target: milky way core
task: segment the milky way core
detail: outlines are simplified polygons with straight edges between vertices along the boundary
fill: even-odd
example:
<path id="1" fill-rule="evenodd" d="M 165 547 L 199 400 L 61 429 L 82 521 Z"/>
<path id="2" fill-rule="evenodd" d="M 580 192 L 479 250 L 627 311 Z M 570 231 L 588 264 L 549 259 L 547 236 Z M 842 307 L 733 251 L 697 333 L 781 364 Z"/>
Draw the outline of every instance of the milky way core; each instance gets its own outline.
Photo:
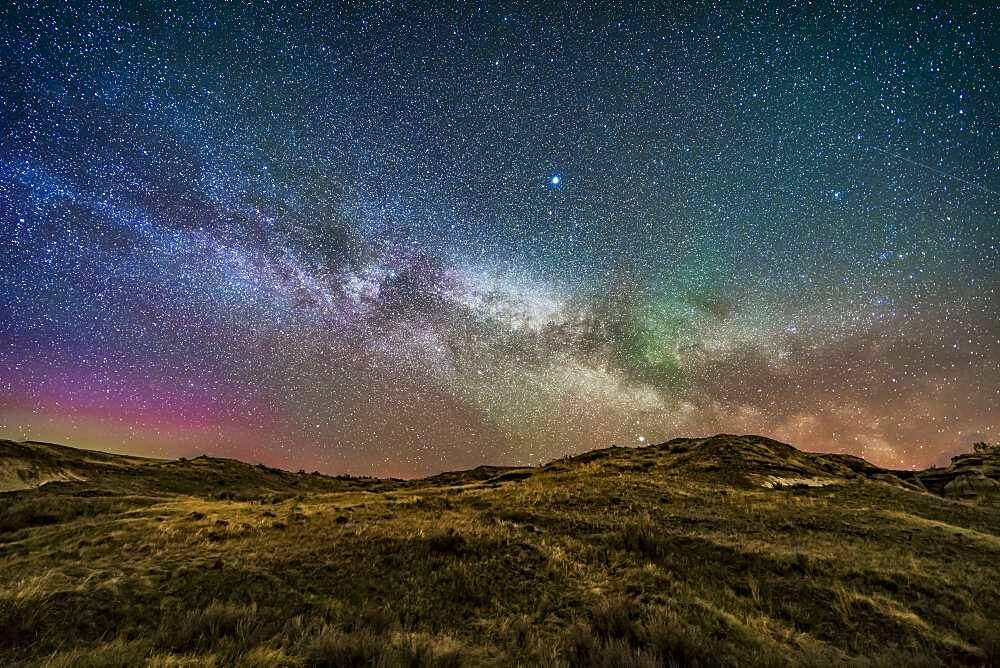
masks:
<path id="1" fill-rule="evenodd" d="M 484 464 L 530 464 L 612 443 L 635 446 L 685 435 L 759 432 L 807 449 L 854 453 L 886 467 L 924 467 L 982 440 L 997 440 L 1000 391 L 1000 29 L 1000 12 L 940 2 L 854 7 L 819 4 L 661 3 L 613 10 L 607 2 L 554 3 L 534 8 L 349 6 L 180 2 L 135 9 L 100 3 L 10 1 L 0 12 L 0 434 L 159 457 L 210 453 L 296 469 L 406 476 Z"/>

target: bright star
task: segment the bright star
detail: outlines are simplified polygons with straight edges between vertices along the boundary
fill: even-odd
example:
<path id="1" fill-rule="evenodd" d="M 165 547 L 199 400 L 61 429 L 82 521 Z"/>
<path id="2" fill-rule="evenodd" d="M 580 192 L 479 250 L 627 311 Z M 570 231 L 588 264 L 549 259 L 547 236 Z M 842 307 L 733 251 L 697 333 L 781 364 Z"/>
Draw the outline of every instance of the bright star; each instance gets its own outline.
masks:
<path id="1" fill-rule="evenodd" d="M 552 175 L 549 180 L 550 185 L 553 186 L 559 186 L 561 182 L 561 177 L 558 175 Z"/>

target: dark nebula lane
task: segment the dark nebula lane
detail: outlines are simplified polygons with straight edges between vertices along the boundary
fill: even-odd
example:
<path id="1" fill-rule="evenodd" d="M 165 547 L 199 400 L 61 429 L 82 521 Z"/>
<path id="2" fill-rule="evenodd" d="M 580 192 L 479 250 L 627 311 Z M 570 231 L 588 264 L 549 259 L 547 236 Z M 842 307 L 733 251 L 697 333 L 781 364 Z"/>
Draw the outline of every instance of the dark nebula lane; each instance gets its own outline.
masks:
<path id="1" fill-rule="evenodd" d="M 809 4 L 659 3 L 622 10 L 597 1 L 539 8 L 346 6 L 180 2 L 125 9 L 104 3 L 11 1 L 0 17 L 0 434 L 154 456 L 217 454 L 296 469 L 406 476 L 487 464 L 528 464 L 613 443 L 628 445 L 717 432 L 764 434 L 809 449 L 854 453 L 883 466 L 924 468 L 976 442 L 1000 440 L 1000 90 L 1000 13 L 942 2 L 835 8 Z"/>

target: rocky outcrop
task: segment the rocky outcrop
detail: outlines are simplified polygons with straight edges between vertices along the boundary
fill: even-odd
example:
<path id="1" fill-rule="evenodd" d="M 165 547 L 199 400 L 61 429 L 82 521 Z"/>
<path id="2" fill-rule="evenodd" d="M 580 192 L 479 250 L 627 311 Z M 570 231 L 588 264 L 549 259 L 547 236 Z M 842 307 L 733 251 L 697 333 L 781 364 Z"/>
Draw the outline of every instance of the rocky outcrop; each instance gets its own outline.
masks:
<path id="1" fill-rule="evenodd" d="M 956 498 L 1000 497 L 1000 482 L 981 473 L 964 473 L 957 476 L 943 487 L 943 492 L 945 496 Z"/>
<path id="2" fill-rule="evenodd" d="M 945 468 L 934 468 L 912 474 L 928 491 L 951 498 L 970 500 L 989 500 L 1000 499 L 1000 454 L 992 453 L 983 454 L 964 454 L 952 458 L 951 465 Z"/>

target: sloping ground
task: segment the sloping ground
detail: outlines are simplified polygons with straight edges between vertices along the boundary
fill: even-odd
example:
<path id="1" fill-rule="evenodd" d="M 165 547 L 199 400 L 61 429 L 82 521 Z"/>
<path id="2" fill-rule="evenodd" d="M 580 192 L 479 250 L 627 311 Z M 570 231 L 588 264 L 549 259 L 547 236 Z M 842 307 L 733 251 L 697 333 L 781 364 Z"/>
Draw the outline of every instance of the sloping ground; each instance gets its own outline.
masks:
<path id="1" fill-rule="evenodd" d="M 895 472 L 877 467 L 860 458 L 848 455 L 807 453 L 775 440 L 757 436 L 718 435 L 707 438 L 679 438 L 660 444 L 638 449 L 615 447 L 592 451 L 553 462 L 544 468 L 551 471 L 582 463 L 599 462 L 626 470 L 637 470 L 667 474 L 682 474 L 696 477 L 706 475 L 716 480 L 722 479 L 739 486 L 791 487 L 796 486 L 823 486 L 849 480 L 876 480 L 913 489 L 924 489 L 900 478 Z"/>
<path id="2" fill-rule="evenodd" d="M 147 464 L 166 464 L 164 461 L 144 458 L 114 455 L 106 453 L 71 448 L 55 444 L 32 441 L 21 443 L 0 439 L 0 493 L 37 488 L 51 482 L 83 482 L 92 477 L 101 477 L 111 471 L 121 472 L 128 471 Z"/>
<path id="3" fill-rule="evenodd" d="M 436 486 L 459 485 L 494 480 L 505 480 L 529 477 L 534 469 L 523 467 L 491 466 L 483 465 L 464 471 L 451 471 L 438 474 L 419 480 L 411 481 L 410 485 L 415 487 Z"/>
<path id="4" fill-rule="evenodd" d="M 51 482 L 70 482 L 83 481 L 86 479 L 70 470 L 65 470 L 57 468 L 39 467 L 24 467 L 5 462 L 0 462 L 0 493 L 7 492 L 34 489 Z"/>
<path id="5" fill-rule="evenodd" d="M 0 492 L 27 490 L 51 483 L 72 483 L 67 491 L 78 494 L 85 491 L 121 494 L 178 494 L 213 495 L 234 498 L 257 498 L 263 495 L 375 488 L 395 485 L 392 481 L 298 473 L 228 459 L 202 456 L 188 460 L 162 460 L 81 450 L 48 443 L 0 441 Z"/>
<path id="6" fill-rule="evenodd" d="M 394 484 L 243 500 L 217 499 L 205 493 L 203 471 L 243 472 L 232 464 L 177 462 L 171 476 L 192 476 L 197 494 L 164 492 L 99 495 L 86 483 L 56 484 L 0 497 L 21 508 L 48 509 L 57 516 L 45 525 L 0 523 L 0 665 L 548 665 L 648 666 L 659 665 L 995 665 L 1000 659 L 1000 581 L 1000 513 L 995 505 L 942 498 L 858 459 L 806 453 L 765 438 L 719 436 L 707 439 L 685 439 L 640 449 L 612 448 L 554 462 L 538 469 L 451 475 L 446 483 L 418 486 Z M 824 485 L 764 486 L 774 478 L 824 480 Z M 133 486 L 159 477 L 121 478 Z"/>
<path id="7" fill-rule="evenodd" d="M 743 436 L 719 435 L 703 439 L 676 439 L 655 447 L 675 456 L 675 466 L 694 472 L 713 472 L 745 479 L 754 484 L 773 479 L 794 479 L 823 481 L 829 484 L 837 481 L 857 479 L 876 479 L 895 484 L 906 485 L 891 472 L 875 466 L 860 458 L 851 456 L 803 452 L 789 445 L 770 439 L 753 435 Z"/>

